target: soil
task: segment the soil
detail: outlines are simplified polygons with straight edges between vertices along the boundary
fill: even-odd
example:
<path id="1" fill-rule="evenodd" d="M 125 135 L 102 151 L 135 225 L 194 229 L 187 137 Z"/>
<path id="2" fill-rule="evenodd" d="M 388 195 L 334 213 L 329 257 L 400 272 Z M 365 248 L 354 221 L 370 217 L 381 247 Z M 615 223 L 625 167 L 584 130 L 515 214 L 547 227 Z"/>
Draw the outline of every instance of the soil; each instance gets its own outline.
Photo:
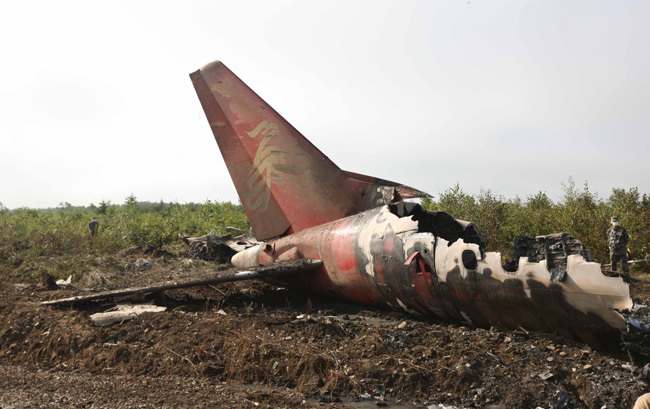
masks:
<path id="1" fill-rule="evenodd" d="M 555 335 L 506 330 L 500 328 L 482 329 L 354 304 L 256 281 L 174 290 L 147 300 L 168 307 L 165 312 L 143 314 L 134 319 L 106 327 L 94 327 L 89 315 L 113 306 L 99 303 L 63 308 L 41 306 L 40 301 L 77 295 L 80 287 L 117 288 L 208 273 L 228 266 L 192 259 L 181 253 L 150 257 L 153 268 L 139 272 L 132 267 L 141 255 L 136 249 L 113 256 L 87 255 L 94 269 L 79 281 L 52 291 L 45 286 L 26 285 L 14 277 L 0 286 L 0 408 L 321 408 L 388 408 L 632 408 L 635 399 L 649 388 L 641 378 L 643 362 L 634 361 L 621 348 L 604 351 Z M 650 277 L 634 272 L 630 290 L 637 304 L 650 304 Z"/>

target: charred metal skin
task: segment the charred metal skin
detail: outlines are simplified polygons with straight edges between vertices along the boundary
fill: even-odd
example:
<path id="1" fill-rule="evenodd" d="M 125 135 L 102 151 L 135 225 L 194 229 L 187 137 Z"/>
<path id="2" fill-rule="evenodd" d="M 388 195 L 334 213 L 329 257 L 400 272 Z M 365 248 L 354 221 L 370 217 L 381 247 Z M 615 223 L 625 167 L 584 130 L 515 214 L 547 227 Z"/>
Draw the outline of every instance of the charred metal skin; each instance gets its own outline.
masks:
<path id="1" fill-rule="evenodd" d="M 611 308 L 624 309 L 632 307 L 628 286 L 618 278 L 604 277 L 597 263 L 587 262 L 579 255 L 568 255 L 567 277 L 562 283 L 553 283 L 545 261 L 530 262 L 522 256 L 517 272 L 508 272 L 503 269 L 500 254 L 489 252 L 482 256 L 482 243 L 465 242 L 474 238 L 470 235 L 465 240 L 456 235 L 444 237 L 422 229 L 435 230 L 429 223 L 436 215 L 415 205 L 407 216 L 400 217 L 394 207 L 386 206 L 299 232 L 246 250 L 234 256 L 233 262 L 238 268 L 296 258 L 322 259 L 324 267 L 309 275 L 285 276 L 279 282 L 312 291 L 373 305 L 382 304 L 447 320 L 463 322 L 481 327 L 488 327 L 497 323 L 512 329 L 520 327 L 533 331 L 553 332 L 598 346 L 610 343 L 625 329 L 625 318 Z"/>
<path id="2" fill-rule="evenodd" d="M 601 345 L 618 338 L 625 325 L 625 318 L 613 309 L 626 309 L 632 306 L 628 286 L 619 278 L 609 278 L 602 275 L 598 264 L 585 260 L 584 253 L 553 253 L 552 259 L 521 257 L 505 271 L 499 253 L 486 253 L 480 231 L 471 223 L 457 220 L 442 212 L 431 212 L 401 199 L 424 196 L 423 192 L 392 182 L 341 170 L 220 62 L 213 62 L 194 72 L 190 76 L 256 237 L 267 242 L 243 251 L 233 256 L 233 264 L 241 268 L 297 259 L 319 259 L 323 266 L 308 274 L 294 274 L 270 278 L 284 284 L 372 305 L 384 305 L 483 327 L 497 323 L 509 328 L 522 327 L 533 331 L 554 332 L 595 345 Z"/>

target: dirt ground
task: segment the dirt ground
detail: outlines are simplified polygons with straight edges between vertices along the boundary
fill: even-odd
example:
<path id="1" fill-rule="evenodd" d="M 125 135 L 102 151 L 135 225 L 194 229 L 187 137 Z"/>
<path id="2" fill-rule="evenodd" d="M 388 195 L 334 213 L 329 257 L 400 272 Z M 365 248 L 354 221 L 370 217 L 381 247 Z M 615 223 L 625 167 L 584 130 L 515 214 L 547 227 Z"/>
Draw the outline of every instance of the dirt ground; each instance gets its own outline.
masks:
<path id="1" fill-rule="evenodd" d="M 0 408 L 311 408 L 315 407 L 354 408 L 632 408 L 635 399 L 649 388 L 640 378 L 642 361 L 632 362 L 624 350 L 602 351 L 558 336 L 492 328 L 482 329 L 358 305 L 259 282 L 243 282 L 171 291 L 150 300 L 168 308 L 165 312 L 144 314 L 132 320 L 105 327 L 93 327 L 89 315 L 110 305 L 58 308 L 39 305 L 42 300 L 73 296 L 83 287 L 115 288 L 212 272 L 218 267 L 213 263 L 188 258 L 182 252 L 149 259 L 154 267 L 140 272 L 131 268 L 140 255 L 135 250 L 115 256 L 89 255 L 94 269 L 79 281 L 56 290 L 22 283 L 16 277 L 0 286 Z M 650 305 L 650 277 L 636 273 L 630 287 L 636 303 Z"/>

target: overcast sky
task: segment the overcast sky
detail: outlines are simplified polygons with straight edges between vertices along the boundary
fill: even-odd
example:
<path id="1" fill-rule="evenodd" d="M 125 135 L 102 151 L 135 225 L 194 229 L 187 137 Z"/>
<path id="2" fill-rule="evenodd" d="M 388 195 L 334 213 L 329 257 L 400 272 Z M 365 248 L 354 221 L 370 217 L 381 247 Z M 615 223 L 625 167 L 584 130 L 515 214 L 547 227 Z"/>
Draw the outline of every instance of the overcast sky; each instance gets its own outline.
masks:
<path id="1" fill-rule="evenodd" d="M 570 176 L 580 189 L 585 182 L 604 199 L 614 188 L 638 187 L 641 193 L 650 193 L 650 1 L 452 1 L 351 1 L 227 1 L 10 2 L 0 6 L 0 202 L 7 207 L 55 207 L 63 201 L 82 206 L 106 200 L 122 204 L 131 193 L 142 201 L 202 202 L 206 200 L 237 201 L 237 196 L 188 75 L 214 59 L 222 61 L 324 153 L 343 169 L 404 183 L 436 195 L 458 183 L 470 195 L 487 188 L 508 198 L 525 198 L 542 190 L 557 202 Z"/>

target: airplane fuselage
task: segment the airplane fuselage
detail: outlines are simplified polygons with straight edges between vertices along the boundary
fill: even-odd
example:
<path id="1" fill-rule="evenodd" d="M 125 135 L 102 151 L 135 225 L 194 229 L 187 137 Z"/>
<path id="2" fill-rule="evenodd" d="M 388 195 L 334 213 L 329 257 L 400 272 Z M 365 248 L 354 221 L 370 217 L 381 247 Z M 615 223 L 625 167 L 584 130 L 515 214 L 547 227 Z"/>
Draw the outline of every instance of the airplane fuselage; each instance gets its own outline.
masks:
<path id="1" fill-rule="evenodd" d="M 472 233 L 460 238 L 447 227 L 434 224 L 463 222 L 430 216 L 436 212 L 427 212 L 420 208 L 406 215 L 399 215 L 395 206 L 385 206 L 266 242 L 237 254 L 232 263 L 239 268 L 298 258 L 319 259 L 323 261 L 322 269 L 308 275 L 298 274 L 281 278 L 282 284 L 371 305 L 383 305 L 449 320 L 465 322 L 480 327 L 488 327 L 497 323 L 509 328 L 523 327 L 529 330 L 558 333 L 596 345 L 617 336 L 626 324 L 621 315 L 606 306 L 612 303 L 622 309 L 630 308 L 628 286 L 617 286 L 619 279 L 602 276 L 598 263 L 586 262 L 581 255 L 569 255 L 566 279 L 560 283 L 553 283 L 545 262 L 528 262 L 526 258 L 521 258 L 517 272 L 508 272 L 503 269 L 500 253 L 484 253 Z"/>
<path id="2" fill-rule="evenodd" d="M 234 256 L 233 264 L 248 267 L 300 258 L 323 261 L 319 270 L 284 276 L 285 284 L 373 305 L 379 304 L 486 327 L 496 323 L 512 328 L 522 327 L 538 331 L 558 332 L 593 344 L 610 335 L 616 338 L 625 327 L 625 317 L 613 310 L 632 307 L 628 286 L 619 278 L 609 278 L 601 274 L 598 264 L 586 261 L 588 251 L 579 243 L 577 252 L 564 242 L 551 243 L 560 255 L 554 254 L 543 236 L 541 245 L 533 238 L 533 250 L 541 249 L 541 253 L 520 252 L 513 266 L 504 271 L 499 253 L 487 253 L 480 232 L 473 224 L 457 220 L 445 213 L 425 211 L 417 205 L 404 203 L 404 199 L 427 197 L 426 193 L 401 184 L 343 170 L 318 149 L 221 62 L 215 61 L 189 74 L 256 238 L 267 242 Z"/>

